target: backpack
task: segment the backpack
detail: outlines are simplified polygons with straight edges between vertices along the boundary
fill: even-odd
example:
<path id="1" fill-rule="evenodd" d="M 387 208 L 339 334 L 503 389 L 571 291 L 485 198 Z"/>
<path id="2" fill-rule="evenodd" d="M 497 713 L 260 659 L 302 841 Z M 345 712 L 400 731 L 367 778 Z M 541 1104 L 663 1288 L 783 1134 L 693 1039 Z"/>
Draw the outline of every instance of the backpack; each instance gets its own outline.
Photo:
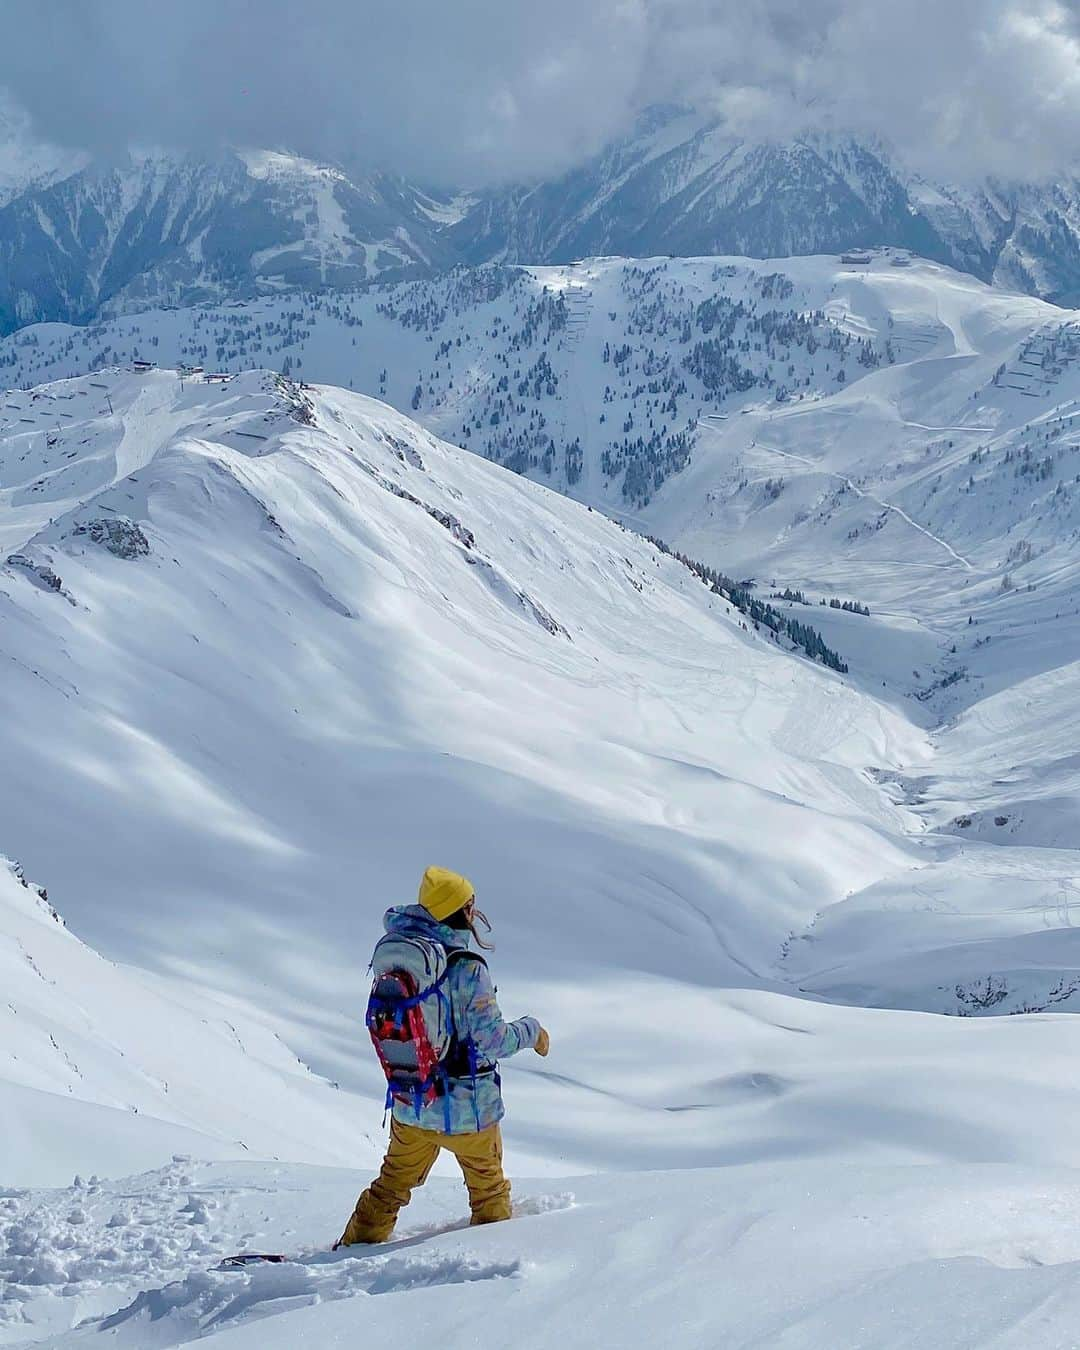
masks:
<path id="1" fill-rule="evenodd" d="M 386 1110 L 390 1110 L 395 1100 L 412 1104 L 419 1119 L 421 1107 L 443 1096 L 448 1119 L 450 1110 L 447 1061 L 459 1059 L 448 980 L 452 967 L 459 959 L 483 960 L 465 949 L 446 950 L 441 943 L 426 936 L 388 933 L 376 945 L 371 964 L 373 979 L 365 1021 L 387 1081 Z"/>

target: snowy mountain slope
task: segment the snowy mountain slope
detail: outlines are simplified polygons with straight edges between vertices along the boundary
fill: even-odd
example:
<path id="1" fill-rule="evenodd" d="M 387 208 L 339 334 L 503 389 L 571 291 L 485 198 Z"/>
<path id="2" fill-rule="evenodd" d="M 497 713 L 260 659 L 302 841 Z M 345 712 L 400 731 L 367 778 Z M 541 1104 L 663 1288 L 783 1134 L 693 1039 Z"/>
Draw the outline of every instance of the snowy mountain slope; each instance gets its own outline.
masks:
<path id="1" fill-rule="evenodd" d="M 1073 907 L 1078 899 L 1074 848 L 977 846 L 961 852 L 915 878 L 880 883 L 828 909 L 789 944 L 782 967 L 802 990 L 863 1006 L 922 1009 L 968 1017 L 1076 1009 L 1080 985 Z"/>
<path id="2" fill-rule="evenodd" d="M 550 1178 L 520 1185 L 521 1221 L 489 1231 L 458 1233 L 463 1197 L 448 1165 L 405 1222 L 402 1249 L 330 1258 L 324 1249 L 367 1174 L 185 1162 L 122 1184 L 0 1195 L 0 1339 L 137 1345 L 333 1343 L 382 1317 L 432 1319 L 449 1345 L 472 1343 L 481 1311 L 499 1335 L 595 1344 L 614 1329 L 634 1346 L 677 1324 L 686 1344 L 893 1345 L 1024 1345 L 1030 1311 L 1056 1299 L 1041 1345 L 1069 1335 L 1077 1021 L 1071 1017 L 927 1017 L 1069 1006 L 1080 979 L 1067 905 L 1076 851 L 997 844 L 942 829 L 947 800 L 1003 777 L 996 755 L 1063 775 L 1043 715 L 1023 721 L 1017 659 L 998 668 L 1000 699 L 928 734 L 920 700 L 873 697 L 866 672 L 845 679 L 783 649 L 679 563 L 600 514 L 452 446 L 370 398 L 254 371 L 220 384 L 166 370 L 107 369 L 5 399 L 0 455 L 0 750 L 19 775 L 0 786 L 4 847 L 24 859 L 82 938 L 141 972 L 112 968 L 64 933 L 21 886 L 1 932 L 45 934 L 99 975 L 75 977 L 86 1022 L 23 969 L 30 1070 L 5 1065 L 0 1100 L 22 1103 L 29 1085 L 70 1169 L 116 1172 L 124 1148 L 139 1167 L 175 1152 L 221 1155 L 242 1137 L 255 1154 L 370 1159 L 382 1088 L 359 1025 L 367 958 L 385 902 L 410 898 L 420 867 L 437 858 L 467 870 L 494 922 L 501 1000 L 508 1014 L 534 1010 L 553 1031 L 552 1058 L 506 1064 L 511 1171 Z M 904 617 L 815 609 L 872 666 L 876 623 L 902 653 L 946 633 L 944 602 L 920 624 L 918 594 Z M 938 351 L 908 378 L 925 383 L 933 360 L 982 373 L 1014 339 L 956 299 L 942 330 L 986 340 L 986 355 Z M 205 1270 L 235 1246 L 298 1246 L 303 1263 L 224 1277 Z M 18 1140 L 4 1183 L 41 1176 L 33 1146 Z M 305 1077 L 272 1036 L 364 1102 Z M 164 1122 L 128 1138 L 130 1102 Z M 219 1048 L 220 1015 L 237 1027 L 246 1053 Z M 1051 710 L 1070 698 L 1065 675 L 1043 691 Z M 90 1081 L 73 1083 L 64 1048 Z M 143 1025 L 116 1025 L 137 1004 Z"/>
<path id="3" fill-rule="evenodd" d="M 43 324 L 13 335 L 0 344 L 0 366 L 9 384 L 22 385 L 80 374 L 104 364 L 138 358 L 235 370 L 264 365 L 380 395 L 445 437 L 600 507 L 617 510 L 646 505 L 666 480 L 686 467 L 703 416 L 769 402 L 816 400 L 889 361 L 888 333 L 870 336 L 844 312 L 827 313 L 845 271 L 832 259 L 803 266 L 730 259 L 638 262 L 604 258 L 569 268 L 458 269 L 446 277 L 346 293 L 267 298 L 247 304 L 149 313 L 83 329 Z"/>
<path id="4" fill-rule="evenodd" d="M 971 1013 L 1076 1005 L 1069 903 L 1074 849 L 1079 806 L 1073 693 L 1080 660 L 1080 507 L 1080 380 L 1076 315 L 988 291 L 969 280 L 923 265 L 896 269 L 881 261 L 836 287 L 832 310 L 877 341 L 887 331 L 897 360 L 819 402 L 759 407 L 738 418 L 706 419 L 690 467 L 662 488 L 647 513 L 652 529 L 701 559 L 780 585 L 800 602 L 775 602 L 784 613 L 806 617 L 849 662 L 854 676 L 917 719 L 935 723 L 932 760 L 921 773 L 885 778 L 898 801 L 915 807 L 932 829 L 965 842 L 964 854 L 912 886 L 883 883 L 832 908 L 808 926 L 785 966 L 802 987 L 855 1002 Z M 824 598 L 860 601 L 870 616 L 824 607 Z"/>
<path id="5" fill-rule="evenodd" d="M 826 638 L 853 655 L 878 649 L 879 676 L 900 693 L 948 713 L 1080 658 L 1077 624 L 1077 475 L 1080 470 L 1080 380 L 1076 315 L 1003 295 L 928 265 L 894 269 L 882 261 L 855 279 L 839 278 L 832 304 L 875 342 L 887 331 L 896 359 L 822 401 L 752 408 L 740 418 L 704 419 L 691 466 L 661 489 L 647 514 L 651 527 L 692 554 L 742 575 L 775 578 L 814 601 L 821 596 L 853 597 L 873 608 L 876 619 L 812 610 Z M 906 672 L 896 638 L 912 638 Z M 883 647 L 881 621 L 893 632 Z"/>
<path id="6" fill-rule="evenodd" d="M 1077 777 L 1077 749 L 1080 745 L 1078 689 L 1080 663 L 1073 659 L 978 701 L 941 732 L 936 767 L 935 807 L 940 822 L 967 838 L 1004 837 L 1017 844 L 1069 848 L 1076 841 L 1080 786 Z"/>
<path id="7" fill-rule="evenodd" d="M 10 382 L 24 384 L 138 356 L 239 367 L 269 363 L 379 393 L 441 434 L 567 492 L 729 574 L 801 591 L 815 601 L 813 613 L 791 606 L 788 614 L 819 629 L 869 687 L 948 710 L 1077 657 L 1074 545 L 1077 422 L 1076 315 L 1035 300 L 1003 293 L 936 265 L 885 254 L 856 266 L 831 259 L 629 261 L 606 259 L 558 269 L 481 269 L 344 296 L 264 299 L 247 306 L 156 312 L 88 330 L 43 326 L 10 337 L 0 349 Z M 872 605 L 874 619 L 819 609 L 821 596 Z M 30 409 L 25 396 L 12 394 L 0 411 L 14 429 Z"/>
<path id="8" fill-rule="evenodd" d="M 926 1344 L 948 1350 L 1066 1349 L 1074 1343 L 1077 1193 L 1075 1179 L 1048 1168 L 841 1168 L 823 1161 L 660 1174 L 575 1178 L 569 1188 L 525 1184 L 516 1221 L 472 1231 L 460 1226 L 460 1187 L 433 1181 L 422 1191 L 395 1247 L 328 1254 L 324 1249 L 327 1218 L 364 1176 L 296 1168 L 185 1164 L 90 1191 L 21 1194 L 11 1202 L 10 1231 L 37 1236 L 44 1250 L 38 1266 L 47 1281 L 71 1280 L 66 1286 L 8 1286 L 35 1322 L 21 1331 L 57 1330 L 49 1346 L 170 1347 L 200 1341 L 232 1350 L 354 1345 L 359 1324 L 372 1339 L 394 1339 L 404 1323 L 454 1348 L 475 1345 L 479 1327 L 495 1344 L 528 1347 L 640 1346 L 674 1334 L 681 1346 L 710 1350 L 719 1343 L 750 1348 L 891 1350 Z M 281 1235 L 281 1224 L 304 1254 L 298 1262 L 225 1274 L 205 1270 L 223 1252 Z M 73 1206 L 85 1217 L 77 1229 L 78 1272 L 70 1249 L 53 1247 Z M 90 1318 L 84 1328 L 63 1335 L 64 1314 Z M 160 1247 L 155 1258 L 138 1251 L 144 1233 Z M 138 1280 L 153 1273 L 159 1282 L 137 1294 Z M 23 1271 L 31 1262 L 18 1254 L 9 1264 Z"/>
<path id="9" fill-rule="evenodd" d="M 384 902 L 411 894 L 419 867 L 439 855 L 466 868 L 503 926 L 518 998 L 548 1008 L 557 1032 L 600 953 L 625 988 L 653 988 L 681 1001 L 687 985 L 777 984 L 768 966 L 784 934 L 823 903 L 911 865 L 903 822 L 915 820 L 864 777 L 867 762 L 902 768 L 926 754 L 923 734 L 808 661 L 782 654 L 682 567 L 602 517 L 434 440 L 388 409 L 331 389 L 309 396 L 269 375 L 249 374 L 222 388 L 160 374 L 113 373 L 40 391 L 81 408 L 58 444 L 48 444 L 52 409 L 4 440 L 3 643 L 14 674 L 4 682 L 6 753 L 23 768 L 3 811 L 10 847 L 47 878 L 73 927 L 110 954 L 228 994 L 263 1013 L 309 1064 L 376 1097 L 376 1068 L 356 1045 L 364 963 Z M 596 1085 L 623 1091 L 604 1036 L 584 1036 L 567 1095 L 583 1121 L 558 1146 L 566 1163 L 595 1158 Z M 528 1092 L 519 1136 L 534 1157 L 550 1155 L 539 1090 Z M 633 1108 L 650 1138 L 670 1087 L 678 1100 L 700 1088 L 664 1083 Z M 687 1113 L 674 1134 L 704 1141 L 700 1122 Z M 744 821 L 761 822 L 760 844 L 747 851 Z M 645 1020 L 636 1033 L 646 1048 L 661 1034 Z M 579 956 L 568 963 L 560 934 L 572 932 Z M 56 850 L 54 818 L 65 820 L 65 848 Z"/>
<path id="10" fill-rule="evenodd" d="M 956 572 L 968 611 L 994 599 L 1006 576 L 1019 589 L 1029 573 L 1028 544 L 1067 592 L 1075 407 L 1076 315 L 1037 301 L 1001 292 L 935 265 L 885 253 L 860 266 L 821 258 L 758 263 L 735 258 L 634 262 L 609 258 L 556 269 L 482 269 L 340 296 L 265 299 L 246 306 L 152 313 L 85 330 L 43 325 L 12 336 L 0 348 L 9 383 L 25 384 L 84 372 L 106 362 L 137 357 L 239 368 L 268 364 L 379 394 L 443 435 L 587 502 L 736 575 L 775 575 L 840 592 L 869 587 L 879 605 L 922 586 L 926 612 L 956 612 L 938 574 Z M 24 400 L 12 395 L 3 410 L 13 425 Z"/>
<path id="11" fill-rule="evenodd" d="M 0 332 L 41 320 L 83 320 L 166 304 L 184 304 L 211 298 L 234 299 L 284 287 L 353 285 L 383 271 L 436 263 L 445 255 L 416 191 L 386 175 L 353 181 L 341 171 L 276 151 L 237 151 L 213 159 L 138 151 L 119 163 L 90 162 L 54 182 L 37 183 L 0 205 Z"/>
<path id="12" fill-rule="evenodd" d="M 0 968 L 4 995 L 0 1093 L 5 1179 L 40 1184 L 64 1182 L 92 1156 L 101 1170 L 113 1172 L 157 1161 L 171 1149 L 185 1148 L 205 1157 L 280 1156 L 341 1162 L 377 1147 L 363 1136 L 359 1104 L 314 1079 L 265 1027 L 203 1000 L 185 999 L 179 986 L 104 960 L 67 931 L 49 903 L 0 860 Z"/>
<path id="13" fill-rule="evenodd" d="M 783 990 L 801 979 L 784 954 L 833 905 L 921 869 L 920 879 L 958 866 L 973 846 L 947 836 L 920 840 L 927 804 L 911 787 L 936 774 L 932 742 L 911 720 L 802 658 L 787 657 L 684 568 L 604 518 L 436 440 L 387 408 L 337 390 L 310 391 L 258 372 L 219 386 L 165 372 L 110 372 L 41 389 L 23 399 L 4 440 L 4 644 L 16 675 L 5 683 L 7 753 L 24 767 L 21 789 L 4 807 L 11 848 L 47 877 L 76 929 L 110 953 L 228 995 L 263 1016 L 318 1070 L 376 1098 L 376 1071 L 356 1045 L 363 962 L 385 899 L 410 895 L 418 868 L 438 855 L 466 867 L 506 931 L 508 977 L 522 1002 L 545 1010 L 568 1043 L 569 1075 L 513 1065 L 522 1155 L 551 1166 L 550 1094 L 565 1115 L 556 1150 L 565 1167 L 611 1159 L 597 1132 L 609 1092 L 625 1106 L 627 1157 L 647 1139 L 667 1162 L 728 1156 L 703 1114 L 669 1105 L 764 1110 L 784 1136 L 806 1101 L 758 1097 L 755 1074 L 786 1082 L 792 1066 L 771 1032 L 730 1079 L 675 1063 L 629 1090 L 610 1044 L 625 1034 L 625 1006 L 668 1001 L 715 1025 L 718 1055 L 730 1063 L 731 989 Z M 847 1025 L 840 1016 L 823 1037 L 815 1090 L 831 1099 Z M 655 1021 L 644 1010 L 633 1031 L 646 1060 L 666 1062 Z M 1032 885 L 1056 892 L 1061 864 L 1048 856 Z M 65 848 L 57 853 L 52 817 L 65 819 Z M 56 436 L 55 404 L 74 409 Z M 862 958 L 880 950 L 867 931 Z"/>

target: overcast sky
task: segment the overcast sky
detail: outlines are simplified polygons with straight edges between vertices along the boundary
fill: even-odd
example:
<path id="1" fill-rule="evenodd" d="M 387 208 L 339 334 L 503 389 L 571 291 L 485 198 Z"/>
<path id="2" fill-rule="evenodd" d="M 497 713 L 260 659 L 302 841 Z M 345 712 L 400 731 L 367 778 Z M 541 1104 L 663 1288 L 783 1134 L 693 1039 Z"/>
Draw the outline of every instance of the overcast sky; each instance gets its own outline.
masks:
<path id="1" fill-rule="evenodd" d="M 654 102 L 683 101 L 726 118 L 733 134 L 785 136 L 817 125 L 885 137 L 920 168 L 948 175 L 1049 175 L 1080 158 L 1080 0 L 169 0 L 0 0 L 3 34 L 0 77 L 47 139 L 94 150 L 120 149 L 132 142 L 201 149 L 221 143 L 291 148 L 315 156 L 383 165 L 446 184 L 523 180 L 568 168 L 628 127 L 639 110 Z"/>

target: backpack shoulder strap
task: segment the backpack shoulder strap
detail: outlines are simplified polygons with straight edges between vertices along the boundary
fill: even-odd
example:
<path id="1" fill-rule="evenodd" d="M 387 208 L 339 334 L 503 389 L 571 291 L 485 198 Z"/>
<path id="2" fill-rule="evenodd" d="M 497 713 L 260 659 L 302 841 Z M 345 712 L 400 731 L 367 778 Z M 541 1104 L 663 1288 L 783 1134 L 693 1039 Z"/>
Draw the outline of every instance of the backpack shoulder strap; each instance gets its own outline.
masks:
<path id="1" fill-rule="evenodd" d="M 473 1091 L 473 1105 L 479 1130 L 479 1107 L 475 1092 L 478 1077 L 494 1074 L 498 1082 L 496 1064 L 480 1060 L 474 1040 L 471 1036 L 459 1037 L 455 1019 L 451 1043 L 444 1064 L 449 1081 L 471 1080 Z M 447 953 L 447 974 L 457 965 L 465 960 L 474 961 L 487 970 L 487 961 L 478 953 L 462 948 L 456 948 Z M 451 1009 L 453 1017 L 453 1004 L 451 999 Z"/>
<path id="2" fill-rule="evenodd" d="M 472 960 L 487 968 L 487 963 L 484 957 L 479 954 L 464 948 L 455 948 L 447 951 L 447 965 L 450 966 L 462 960 Z"/>

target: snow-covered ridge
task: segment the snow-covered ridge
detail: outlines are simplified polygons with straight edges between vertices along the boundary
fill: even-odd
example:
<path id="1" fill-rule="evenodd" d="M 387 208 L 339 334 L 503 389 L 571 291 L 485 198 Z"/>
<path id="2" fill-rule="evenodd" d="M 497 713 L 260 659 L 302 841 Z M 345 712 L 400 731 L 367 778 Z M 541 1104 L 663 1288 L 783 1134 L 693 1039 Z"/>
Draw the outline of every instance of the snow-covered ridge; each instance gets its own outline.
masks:
<path id="1" fill-rule="evenodd" d="M 240 149 L 236 152 L 252 178 L 261 179 L 276 177 L 284 178 L 326 180 L 344 180 L 345 176 L 341 171 L 299 156 L 280 151 L 261 149 Z"/>
<path id="2" fill-rule="evenodd" d="M 379 395 L 443 436 L 584 501 L 735 575 L 765 575 L 879 603 L 900 593 L 880 564 L 905 552 L 931 590 L 942 567 L 984 596 L 996 587 L 1026 583 L 1033 557 L 1055 553 L 1073 515 L 1069 467 L 1077 416 L 1077 314 L 991 288 L 946 268 L 887 251 L 853 263 L 833 257 L 757 262 L 744 259 L 593 260 L 562 268 L 484 268 L 342 294 L 309 293 L 236 305 L 153 312 L 90 329 L 35 326 L 0 343 L 0 361 L 12 385 L 27 385 L 134 358 L 236 370 L 263 365 Z M 13 394 L 0 414 L 15 429 L 21 400 Z M 901 570 L 890 578 L 909 590 L 914 576 Z M 815 566 L 828 551 L 830 570 Z"/>
<path id="3" fill-rule="evenodd" d="M 0 353 L 11 383 L 26 384 L 135 358 L 237 369 L 264 364 L 378 394 L 444 436 L 588 503 L 734 577 L 753 577 L 811 597 L 816 611 L 790 610 L 792 617 L 820 628 L 845 660 L 868 626 L 818 611 L 816 600 L 859 601 L 906 624 L 900 644 L 871 627 L 875 640 L 857 664 L 864 676 L 872 665 L 892 695 L 947 710 L 1052 666 L 1060 626 L 1075 609 L 1076 459 L 1080 442 L 1077 315 L 1032 299 L 1006 294 L 943 267 L 887 251 L 854 263 L 828 258 L 763 262 L 735 259 L 635 261 L 604 258 L 564 268 L 483 268 L 341 295 L 314 294 L 150 314 L 85 330 L 41 325 L 5 340 Z M 0 425 L 20 429 L 27 396 L 12 393 L 0 408 Z"/>
<path id="4" fill-rule="evenodd" d="M 595 260 L 564 268 L 462 270 L 443 278 L 336 295 L 314 294 L 147 314 L 85 330 L 39 325 L 0 344 L 8 381 L 23 385 L 134 358 L 236 370 L 264 364 L 380 395 L 444 436 L 601 509 L 730 576 L 758 578 L 760 594 L 786 589 L 810 597 L 813 610 L 788 606 L 788 617 L 816 628 L 871 686 L 933 712 L 956 710 L 980 695 L 1054 667 L 1064 629 L 1073 620 L 1080 399 L 1077 315 L 900 254 L 885 252 L 853 264 L 830 258 L 759 262 L 742 259 Z M 62 397 L 11 392 L 0 407 L 0 428 L 57 436 L 78 406 Z M 898 631 L 819 608 L 819 598 L 868 605 Z"/>

